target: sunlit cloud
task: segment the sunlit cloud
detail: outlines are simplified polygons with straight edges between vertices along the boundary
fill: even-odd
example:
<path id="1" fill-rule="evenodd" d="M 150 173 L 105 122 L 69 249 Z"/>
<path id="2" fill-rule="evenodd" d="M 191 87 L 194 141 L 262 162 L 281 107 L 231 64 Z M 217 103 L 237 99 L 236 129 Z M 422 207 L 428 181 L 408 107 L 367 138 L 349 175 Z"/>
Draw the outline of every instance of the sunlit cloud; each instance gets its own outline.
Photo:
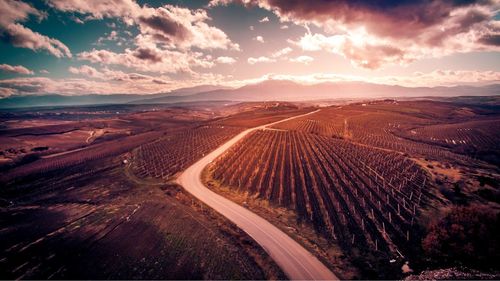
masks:
<path id="1" fill-rule="evenodd" d="M 271 57 L 276 58 L 284 56 L 292 52 L 293 51 L 292 48 L 288 47 L 286 47 L 284 48 L 273 53 L 272 53 Z"/>
<path id="2" fill-rule="evenodd" d="M 252 57 L 248 58 L 247 62 L 252 65 L 258 63 L 269 63 L 277 61 L 275 59 L 263 56 L 261 56 L 256 58 Z"/>
<path id="3" fill-rule="evenodd" d="M 258 21 L 261 23 L 269 22 L 269 18 L 267 17 L 265 17 L 261 19 Z"/>
<path id="4" fill-rule="evenodd" d="M 254 40 L 260 42 L 260 43 L 264 43 L 264 38 L 263 37 L 259 35 L 259 36 L 254 37 Z"/>
<path id="5" fill-rule="evenodd" d="M 291 58 L 290 61 L 293 62 L 299 63 L 308 64 L 314 61 L 314 58 L 313 58 L 309 56 L 302 55 L 295 58 Z"/>
<path id="6" fill-rule="evenodd" d="M 20 1 L 8 0 L 4 0 L 0 2 L 0 39 L 16 47 L 27 48 L 35 51 L 44 50 L 59 58 L 64 57 L 71 57 L 72 55 L 68 47 L 60 41 L 43 35 L 28 28 L 19 23 L 27 20 L 31 14 L 39 20 L 43 20 L 45 18 L 45 14 L 39 11 L 29 4 Z"/>
<path id="7" fill-rule="evenodd" d="M 449 70 L 438 70 L 426 73 L 417 72 L 410 75 L 392 76 L 381 76 L 368 78 L 363 76 L 349 75 L 344 75 L 329 73 L 315 73 L 304 75 L 296 75 L 272 73 L 266 74 L 256 78 L 226 81 L 226 85 L 234 87 L 238 87 L 250 84 L 260 83 L 269 80 L 287 80 L 306 85 L 310 85 L 328 82 L 330 83 L 343 82 L 359 82 L 379 84 L 394 85 L 409 87 L 425 87 L 446 86 L 469 85 L 486 85 L 500 83 L 500 72 L 494 71 L 471 71 L 463 70 L 459 71 Z"/>
<path id="8" fill-rule="evenodd" d="M 14 66 L 7 64 L 0 64 L 0 71 L 11 73 L 22 74 L 26 75 L 30 75 L 34 74 L 34 72 L 23 66 L 19 65 Z"/>
<path id="9" fill-rule="evenodd" d="M 220 64 L 232 64 L 236 63 L 236 59 L 235 59 L 231 57 L 223 56 L 219 56 L 221 57 L 218 57 L 215 61 Z"/>
<path id="10" fill-rule="evenodd" d="M 399 3 L 380 3 L 376 1 L 322 1 L 318 0 L 304 1 L 262 0 L 212 0 L 210 6 L 223 5 L 234 2 L 257 6 L 272 11 L 283 21 L 306 26 L 311 24 L 324 29 L 324 34 L 308 32 L 296 41 L 306 51 L 316 51 L 320 50 L 339 54 L 350 60 L 357 67 L 372 69 L 377 69 L 387 65 L 405 65 L 422 58 L 443 56 L 458 53 L 489 50 L 494 51 L 500 50 L 499 21 L 494 18 L 500 6 L 499 1 L 414 1 Z"/>

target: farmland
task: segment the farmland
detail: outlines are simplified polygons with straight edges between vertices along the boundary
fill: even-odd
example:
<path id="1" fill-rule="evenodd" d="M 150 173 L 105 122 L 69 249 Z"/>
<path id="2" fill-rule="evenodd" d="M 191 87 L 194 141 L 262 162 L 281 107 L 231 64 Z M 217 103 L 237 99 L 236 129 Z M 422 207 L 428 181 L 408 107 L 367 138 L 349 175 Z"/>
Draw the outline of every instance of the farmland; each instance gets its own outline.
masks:
<path id="1" fill-rule="evenodd" d="M 494 123 L 498 118 L 498 112 L 473 107 L 465 108 L 453 104 L 426 101 L 418 102 L 399 102 L 388 100 L 322 108 L 319 112 L 272 126 L 252 133 L 232 147 L 210 166 L 208 184 L 225 195 L 245 204 L 271 219 L 283 213 L 270 209 L 283 208 L 293 211 L 297 222 L 296 228 L 307 224 L 317 233 L 332 243 L 340 246 L 343 252 L 353 256 L 363 253 L 385 259 L 408 260 L 417 255 L 426 223 L 435 215 L 455 204 L 471 204 L 487 201 L 497 208 L 498 204 L 494 195 L 485 191 L 497 188 L 496 184 L 484 185 L 477 179 L 490 178 L 494 182 L 498 181 L 498 171 L 494 157 L 486 158 L 480 156 L 478 151 L 498 154 L 500 139 Z M 270 203 L 267 211 L 260 208 L 262 200 Z M 282 228 L 288 229 L 291 223 L 282 221 Z M 385 265 L 373 265 L 379 273 Z M 378 279 L 383 275 L 363 275 Z M 309 235 L 306 240 L 320 240 Z M 483 193 L 490 196 L 477 196 Z M 393 278 L 390 274 L 382 276 Z M 461 191 L 457 193 L 457 185 Z"/>
<path id="2" fill-rule="evenodd" d="M 129 108 L 94 108 L 44 109 L 37 117 L 32 113 L 15 112 L 3 115 L 6 121 L 0 133 L 2 140 L 2 155 L 8 162 L 2 166 L 0 198 L 0 247 L 2 251 L 0 262 L 0 274 L 6 278 L 44 279 L 48 278 L 71 279 L 126 279 L 139 278 L 164 279 L 283 279 L 284 275 L 264 251 L 242 231 L 171 182 L 173 176 L 242 130 L 243 126 L 226 126 L 216 123 L 239 111 L 250 115 L 271 118 L 275 114 L 293 115 L 302 110 L 296 107 L 261 104 L 220 104 L 216 103 L 172 108 Z"/>
<path id="3" fill-rule="evenodd" d="M 141 178 L 157 178 L 167 180 L 177 173 L 183 170 L 195 161 L 219 146 L 241 131 L 241 128 L 234 127 L 216 126 L 208 125 L 194 129 L 180 132 L 176 134 L 164 137 L 156 141 L 142 145 L 134 152 L 133 167 L 134 173 Z"/>
<path id="4" fill-rule="evenodd" d="M 368 102 L 317 107 L 312 103 L 297 104 L 277 102 L 228 103 L 224 102 L 167 107 L 154 106 L 44 109 L 37 114 L 17 112 L 2 115 L 1 141 L 0 246 L 4 251 L 0 259 L 0 270 L 6 278 L 48 278 L 259 279 L 286 278 L 264 249 L 241 230 L 174 183 L 181 172 L 243 131 L 295 116 L 299 117 L 251 132 L 210 163 L 202 178 L 208 187 L 265 218 L 313 253 L 342 278 L 401 278 L 401 264 L 409 260 L 416 271 L 427 267 L 421 243 L 437 243 L 426 235 L 428 226 L 454 206 L 484 206 L 498 210 L 498 113 L 495 107 L 455 104 L 451 102 L 378 100 Z"/>
<path id="5" fill-rule="evenodd" d="M 279 205 L 295 209 L 299 219 L 311 222 L 317 231 L 339 242 L 347 249 L 357 247 L 363 250 L 382 250 L 403 251 L 405 244 L 414 238 L 414 224 L 417 211 L 431 196 L 425 188 L 427 177 L 424 171 L 413 162 L 399 154 L 380 150 L 372 150 L 366 147 L 335 139 L 297 132 L 262 130 L 256 132 L 228 152 L 228 156 L 215 163 L 214 177 L 225 184 L 237 187 L 241 190 L 246 190 Z"/>

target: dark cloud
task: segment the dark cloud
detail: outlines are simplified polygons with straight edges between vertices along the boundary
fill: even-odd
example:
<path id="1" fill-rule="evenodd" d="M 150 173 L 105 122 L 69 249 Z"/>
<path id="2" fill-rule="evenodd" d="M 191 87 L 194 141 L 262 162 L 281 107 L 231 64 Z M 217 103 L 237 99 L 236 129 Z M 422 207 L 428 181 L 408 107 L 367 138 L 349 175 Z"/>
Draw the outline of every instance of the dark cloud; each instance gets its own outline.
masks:
<path id="1" fill-rule="evenodd" d="M 152 82 L 158 84 L 163 85 L 167 85 L 171 83 L 168 82 L 163 80 L 157 79 L 153 79 Z"/>
<path id="2" fill-rule="evenodd" d="M 143 60 L 149 61 L 155 63 L 160 62 L 162 61 L 162 57 L 154 50 L 147 48 L 138 48 L 134 51 L 133 55 L 137 58 Z"/>
<path id="3" fill-rule="evenodd" d="M 380 36 L 397 37 L 413 37 L 423 30 L 442 23 L 449 18 L 450 14 L 454 9 L 479 4 L 484 5 L 490 2 L 481 0 L 473 1 L 433 1 L 429 0 L 413 1 L 372 1 L 350 0 L 329 1 L 327 0 L 310 0 L 306 1 L 292 0 L 268 0 L 267 2 L 275 12 L 284 17 L 294 20 L 299 20 L 318 22 L 326 22 L 331 20 L 350 25 L 363 25 L 371 32 Z M 470 18 L 471 22 L 464 21 L 464 26 L 469 26 L 478 20 L 475 16 L 482 16 L 478 14 Z"/>
<path id="4" fill-rule="evenodd" d="M 181 24 L 169 18 L 165 15 L 152 15 L 154 16 L 146 17 L 142 16 L 138 19 L 141 23 L 156 31 L 158 31 L 167 36 L 167 38 L 176 38 L 176 40 L 185 40 L 188 38 L 189 32 L 187 28 Z"/>
<path id="5" fill-rule="evenodd" d="M 486 45 L 499 46 L 500 46 L 500 34 L 489 34 L 491 35 L 486 35 L 479 39 L 479 42 Z"/>

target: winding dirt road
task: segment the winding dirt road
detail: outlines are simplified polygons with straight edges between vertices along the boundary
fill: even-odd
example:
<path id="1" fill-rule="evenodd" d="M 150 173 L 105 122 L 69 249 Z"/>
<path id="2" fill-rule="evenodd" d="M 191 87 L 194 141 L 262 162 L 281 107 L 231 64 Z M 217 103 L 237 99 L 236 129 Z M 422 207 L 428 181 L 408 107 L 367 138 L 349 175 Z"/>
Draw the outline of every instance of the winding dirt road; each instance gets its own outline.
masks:
<path id="1" fill-rule="evenodd" d="M 234 223 L 254 239 L 257 243 L 261 245 L 290 279 L 299 280 L 338 280 L 338 277 L 333 274 L 327 267 L 308 251 L 286 234 L 263 218 L 243 207 L 215 193 L 207 188 L 201 181 L 201 173 L 206 166 L 233 145 L 251 132 L 260 129 L 296 118 L 308 115 L 320 111 L 318 110 L 312 112 L 296 116 L 261 126 L 245 130 L 185 170 L 176 181 L 184 187 L 187 191 Z"/>

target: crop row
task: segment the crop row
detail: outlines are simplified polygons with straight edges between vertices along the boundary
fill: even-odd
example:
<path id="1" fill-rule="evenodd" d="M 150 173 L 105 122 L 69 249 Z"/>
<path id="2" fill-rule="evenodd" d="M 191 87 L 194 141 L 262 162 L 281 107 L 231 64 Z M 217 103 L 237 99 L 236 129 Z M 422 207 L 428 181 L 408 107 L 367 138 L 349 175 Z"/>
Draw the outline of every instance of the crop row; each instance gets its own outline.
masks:
<path id="1" fill-rule="evenodd" d="M 149 132 L 103 143 L 98 144 L 82 150 L 79 150 L 62 155 L 50 158 L 43 158 L 28 164 L 26 164 L 8 171 L 0 179 L 1 182 L 7 182 L 14 179 L 30 176 L 42 175 L 49 172 L 70 167 L 113 156 L 116 156 L 129 151 L 141 145 L 141 144 L 149 142 L 159 137 L 163 133 L 157 132 Z"/>
<path id="2" fill-rule="evenodd" d="M 135 174 L 142 178 L 158 178 L 167 179 L 202 157 L 222 144 L 241 131 L 241 128 L 221 126 L 219 125 L 211 125 L 183 131 L 170 136 L 165 137 L 157 141 L 145 144 L 139 147 L 134 154 L 134 158 L 132 167 Z"/>
<path id="3" fill-rule="evenodd" d="M 297 212 L 298 219 L 312 223 L 317 231 L 337 241 L 348 249 L 354 247 L 392 252 L 404 250 L 408 241 L 415 238 L 414 219 L 421 205 L 425 203 L 429 194 L 426 190 L 427 175 L 412 161 L 397 153 L 376 149 L 372 149 L 343 140 L 293 131 L 258 130 L 234 146 L 212 165 L 213 177 L 226 185 L 235 187 L 268 200 L 276 204 L 293 209 Z"/>

